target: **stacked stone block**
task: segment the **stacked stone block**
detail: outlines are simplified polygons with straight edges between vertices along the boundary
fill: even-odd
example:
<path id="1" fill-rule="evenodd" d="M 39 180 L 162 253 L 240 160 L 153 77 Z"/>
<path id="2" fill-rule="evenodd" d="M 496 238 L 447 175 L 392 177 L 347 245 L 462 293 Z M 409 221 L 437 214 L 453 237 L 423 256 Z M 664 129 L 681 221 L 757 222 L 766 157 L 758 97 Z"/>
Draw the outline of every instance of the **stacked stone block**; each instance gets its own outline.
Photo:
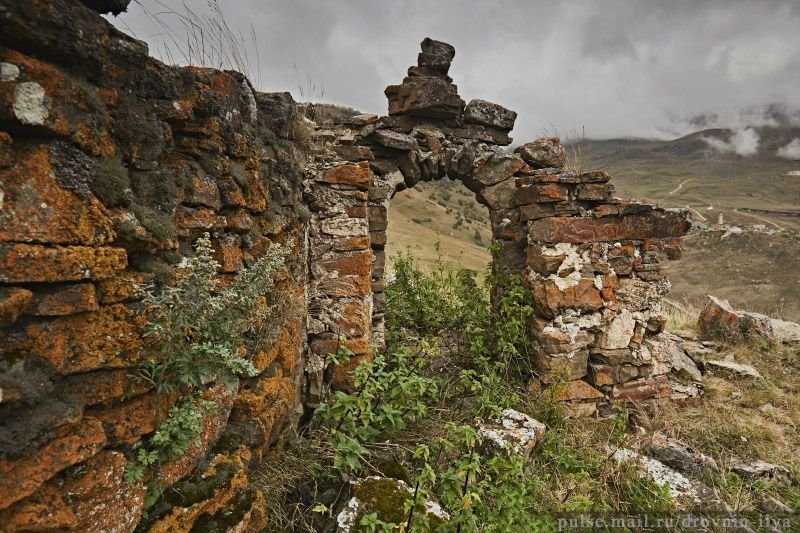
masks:
<path id="1" fill-rule="evenodd" d="M 370 353 L 372 311 L 372 290 L 370 276 L 373 260 L 368 219 L 368 191 L 373 177 L 367 162 L 328 165 L 321 155 L 307 166 L 305 196 L 312 213 L 309 229 L 309 261 L 310 267 L 308 328 L 310 353 L 306 363 L 308 386 L 306 402 L 313 407 L 324 395 L 324 387 L 329 384 L 338 389 L 347 389 L 349 385 L 348 372 Z M 329 354 L 337 352 L 341 348 L 347 348 L 354 356 L 346 366 L 330 368 L 325 376 L 324 359 Z"/>
<path id="2" fill-rule="evenodd" d="M 516 179 L 520 221 L 527 225 L 527 255 L 526 280 L 532 291 L 536 317 L 531 330 L 540 347 L 536 362 L 540 380 L 547 384 L 566 382 L 566 390 L 558 393 L 559 397 L 576 403 L 574 407 L 583 413 L 591 412 L 597 399 L 602 397 L 596 389 L 612 400 L 639 400 L 670 396 L 666 375 L 671 367 L 659 359 L 665 354 L 649 341 L 663 331 L 665 321 L 659 303 L 671 286 L 661 270 L 663 261 L 680 257 L 680 237 L 688 230 L 689 224 L 683 211 L 660 209 L 650 205 L 615 199 L 608 175 L 602 172 L 573 172 L 553 168 L 537 170 Z M 574 380 L 586 380 L 592 387 Z"/>

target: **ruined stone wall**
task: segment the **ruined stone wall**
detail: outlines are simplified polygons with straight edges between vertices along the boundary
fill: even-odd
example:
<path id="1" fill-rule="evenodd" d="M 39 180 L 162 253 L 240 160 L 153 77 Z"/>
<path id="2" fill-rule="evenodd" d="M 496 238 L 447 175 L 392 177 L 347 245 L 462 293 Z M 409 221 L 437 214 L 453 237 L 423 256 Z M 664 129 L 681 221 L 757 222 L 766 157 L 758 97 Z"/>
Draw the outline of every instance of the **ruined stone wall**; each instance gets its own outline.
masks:
<path id="1" fill-rule="evenodd" d="M 398 191 L 422 181 L 447 177 L 461 181 L 489 211 L 494 241 L 500 246 L 501 268 L 520 275 L 531 291 L 536 316 L 529 328 L 539 354 L 531 364 L 535 371 L 532 387 L 547 392 L 577 414 L 590 414 L 613 399 L 635 401 L 687 394 L 685 386 L 668 382 L 673 341 L 662 333 L 665 322 L 659 303 L 670 286 L 661 269 L 662 261 L 680 257 L 680 239 L 690 227 L 686 212 L 616 198 L 608 173 L 566 168 L 565 150 L 557 138 L 542 138 L 520 146 L 512 153 L 501 147 L 511 143 L 509 136 L 517 114 L 489 101 L 475 100 L 465 104 L 447 73 L 456 51 L 446 43 L 424 39 L 417 63 L 400 85 L 387 86 L 389 116 L 357 116 L 326 127 L 316 133 L 328 150 L 315 158 L 316 167 L 310 169 L 311 197 L 319 200 L 312 219 L 312 254 L 320 244 L 327 250 L 346 249 L 351 240 L 369 234 L 373 258 L 371 295 L 364 295 L 364 310 L 372 303 L 372 334 L 377 345 L 382 341 L 384 271 L 387 215 L 390 199 Z M 309 293 L 327 315 L 354 316 L 347 306 L 322 287 Z M 323 326 L 312 332 L 326 339 L 324 353 L 340 333 L 351 334 L 353 330 Z M 361 319 L 356 333 L 358 350 L 366 347 L 366 322 Z"/>
<path id="2" fill-rule="evenodd" d="M 578 412 L 589 413 L 608 398 L 645 399 L 670 394 L 664 376 L 670 366 L 655 355 L 665 351 L 659 300 L 669 286 L 659 269 L 662 259 L 679 255 L 679 238 L 689 227 L 684 213 L 614 198 L 607 173 L 564 170 L 564 150 L 555 139 L 541 139 L 507 152 L 516 113 L 482 99 L 464 103 L 447 73 L 456 51 L 448 44 L 425 39 L 417 62 L 400 85 L 388 86 L 389 117 L 363 115 L 313 129 L 287 93 L 259 94 L 239 72 L 168 66 L 148 57 L 146 45 L 114 29 L 92 9 L 122 9 L 126 0 L 14 0 L 0 4 L 0 413 L 0 523 L 5 531 L 59 529 L 79 531 L 188 530 L 198 523 L 257 528 L 261 496 L 248 481 L 249 473 L 305 406 L 313 407 L 332 389 L 348 389 L 349 371 L 383 341 L 385 245 L 389 202 L 396 192 L 421 181 L 448 177 L 461 180 L 490 211 L 494 241 L 500 244 L 503 267 L 521 275 L 532 291 L 537 316 L 530 327 L 538 346 L 536 383 L 567 382 L 554 393 Z M 203 396 L 221 406 L 206 417 L 200 443 L 158 469 L 149 480 L 168 489 L 140 524 L 146 491 L 144 482 L 125 483 L 121 476 L 133 445 L 156 429 L 156 394 L 144 386 L 129 388 L 127 377 L 141 360 L 143 312 L 134 289 L 139 284 L 171 284 L 179 264 L 202 233 L 210 232 L 225 281 L 275 243 L 290 244 L 287 267 L 275 281 L 294 306 L 277 317 L 278 337 L 250 356 L 259 373 L 232 391 L 210 382 Z M 326 368 L 323 357 L 343 344 L 357 356 L 347 365 Z"/>
<path id="3" fill-rule="evenodd" d="M 305 335 L 305 211 L 299 207 L 305 155 L 289 137 L 298 117 L 290 94 L 257 94 L 242 74 L 208 69 L 170 67 L 148 57 L 147 45 L 117 31 L 90 8 L 71 0 L 3 1 L 0 10 L 0 355 L 0 530 L 131 531 L 141 519 L 147 481 L 175 488 L 150 510 L 147 526 L 156 530 L 187 530 L 198 520 L 257 525 L 258 492 L 248 485 L 248 472 L 294 418 L 298 408 Z M 242 381 L 236 391 L 210 382 L 203 396 L 220 406 L 206 417 L 200 442 L 159 469 L 154 478 L 130 484 L 121 479 L 130 447 L 156 428 L 156 394 L 145 386 L 128 387 L 127 377 L 141 358 L 143 314 L 133 289 L 137 285 L 170 283 L 182 258 L 193 253 L 192 244 L 203 232 L 210 232 L 225 281 L 275 243 L 289 244 L 291 251 L 277 284 L 295 305 L 278 318 L 279 334 L 250 356 L 260 374 Z"/>

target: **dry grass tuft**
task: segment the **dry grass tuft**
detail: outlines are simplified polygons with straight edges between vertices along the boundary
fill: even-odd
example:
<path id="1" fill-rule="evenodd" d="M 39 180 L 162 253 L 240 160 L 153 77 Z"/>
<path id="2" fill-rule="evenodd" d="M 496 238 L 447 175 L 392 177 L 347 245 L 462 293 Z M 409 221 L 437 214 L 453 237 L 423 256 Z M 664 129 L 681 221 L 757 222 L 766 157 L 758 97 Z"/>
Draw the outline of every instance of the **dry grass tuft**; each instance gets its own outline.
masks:
<path id="1" fill-rule="evenodd" d="M 667 330 L 677 334 L 693 334 L 697 332 L 698 319 L 701 312 L 699 308 L 687 299 L 680 302 L 668 299 L 663 299 L 663 312 L 667 319 Z"/>

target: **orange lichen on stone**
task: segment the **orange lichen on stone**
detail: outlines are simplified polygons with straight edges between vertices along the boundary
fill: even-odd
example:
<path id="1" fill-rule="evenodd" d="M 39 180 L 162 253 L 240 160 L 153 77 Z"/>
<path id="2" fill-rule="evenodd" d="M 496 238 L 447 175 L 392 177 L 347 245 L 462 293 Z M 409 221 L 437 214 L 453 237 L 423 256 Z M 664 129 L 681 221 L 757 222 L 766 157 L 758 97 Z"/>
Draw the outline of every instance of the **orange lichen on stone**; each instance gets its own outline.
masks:
<path id="1" fill-rule="evenodd" d="M 329 382 L 331 387 L 335 390 L 341 390 L 347 392 L 353 392 L 353 371 L 360 365 L 362 361 L 372 361 L 372 354 L 365 354 L 363 355 L 356 355 L 352 357 L 346 362 L 339 365 L 334 365 L 330 370 L 330 378 Z"/>
<path id="2" fill-rule="evenodd" d="M 101 368 L 114 368 L 129 367 L 138 360 L 142 341 L 140 329 L 145 320 L 141 315 L 136 315 L 121 303 L 102 307 L 97 311 L 68 316 L 45 322 L 30 324 L 25 329 L 27 338 L 16 345 L 9 346 L 11 350 L 23 351 L 49 360 L 60 374 L 69 374 L 87 372 Z"/>
<path id="3" fill-rule="evenodd" d="M 254 213 L 262 213 L 267 211 L 268 205 L 268 194 L 257 172 L 253 171 L 245 171 L 248 186 L 247 203 L 247 208 Z"/>
<path id="4" fill-rule="evenodd" d="M 59 285 L 51 286 L 37 291 L 25 309 L 25 314 L 36 316 L 56 316 L 67 315 L 89 311 L 94 311 L 98 309 L 95 292 L 95 287 L 90 283 L 77 283 L 79 284 Z"/>
<path id="5" fill-rule="evenodd" d="M 294 394 L 294 385 L 290 379 L 281 375 L 270 377 L 261 377 L 255 378 L 252 384 L 247 388 L 242 389 L 233 404 L 237 420 L 246 420 L 258 418 L 272 408 L 290 405 Z"/>
<path id="6" fill-rule="evenodd" d="M 23 312 L 26 306 L 33 296 L 32 292 L 26 289 L 17 287 L 0 287 L 0 327 L 9 325 L 15 322 Z"/>
<path id="7" fill-rule="evenodd" d="M 92 194 L 83 199 L 76 193 L 61 186 L 53 173 L 59 171 L 51 166 L 51 153 L 46 146 L 33 147 L 15 152 L 15 163 L 0 170 L 0 186 L 3 195 L 2 208 L 0 212 L 0 242 L 5 241 L 93 245 L 109 243 L 114 237 L 113 224 L 105 207 Z"/>
<path id="8" fill-rule="evenodd" d="M 127 460 L 122 453 L 114 451 L 103 451 L 91 458 L 75 472 L 69 473 L 63 483 L 62 493 L 77 519 L 76 530 L 84 532 L 131 532 L 141 518 L 147 487 L 141 482 L 130 483 L 123 480 L 124 471 Z"/>
<path id="9" fill-rule="evenodd" d="M 139 273 L 128 271 L 122 271 L 110 278 L 96 282 L 96 294 L 98 301 L 102 304 L 106 304 L 117 303 L 133 299 L 137 296 L 138 287 L 143 284 L 143 277 Z"/>
<path id="10" fill-rule="evenodd" d="M 175 394 L 163 394 L 159 396 L 154 391 L 120 403 L 89 409 L 88 413 L 102 422 L 109 444 L 113 446 L 133 443 L 155 430 L 160 422 L 165 419 L 169 410 L 174 404 L 177 398 Z"/>
<path id="11" fill-rule="evenodd" d="M 187 475 L 195 468 L 202 457 L 206 455 L 213 444 L 218 440 L 226 426 L 233 402 L 237 392 L 236 388 L 229 391 L 224 384 L 217 383 L 204 391 L 202 395 L 203 399 L 214 403 L 217 406 L 203 417 L 203 428 L 197 442 L 191 444 L 183 454 L 168 460 L 159 467 L 155 479 L 162 486 L 169 486 Z"/>
<path id="12" fill-rule="evenodd" d="M 363 190 L 368 190 L 371 182 L 371 173 L 369 163 L 365 161 L 358 163 L 349 163 L 337 166 L 323 171 L 319 180 L 326 183 L 336 184 L 351 185 Z"/>
<path id="13" fill-rule="evenodd" d="M 125 269 L 127 263 L 127 254 L 125 249 L 108 247 L 58 246 L 49 247 L 17 243 L 11 244 L 0 244 L 0 283 L 76 281 L 87 279 L 104 279 L 112 276 L 116 271 Z"/>
<path id="14" fill-rule="evenodd" d="M 344 252 L 348 251 L 365 250 L 370 247 L 370 237 L 366 236 L 359 236 L 343 239 L 337 239 L 333 245 L 335 251 Z"/>
<path id="15" fill-rule="evenodd" d="M 360 337 L 366 335 L 371 329 L 371 307 L 368 301 L 362 300 L 352 300 L 343 302 L 339 304 L 339 316 L 334 318 L 331 325 L 334 331 L 352 337 Z"/>
<path id="16" fill-rule="evenodd" d="M 349 350 L 356 355 L 363 355 L 368 353 L 370 348 L 369 341 L 363 338 L 359 339 L 343 338 L 340 340 L 336 338 L 317 338 L 312 340 L 311 345 L 311 349 L 312 353 L 323 356 L 336 353 L 339 348 L 343 347 Z"/>
<path id="17" fill-rule="evenodd" d="M 0 524 L 4 533 L 12 533 L 32 531 L 50 531 L 76 528 L 78 524 L 77 518 L 72 510 L 67 505 L 62 497 L 63 491 L 52 483 L 46 483 L 30 496 L 16 503 L 7 509 L 0 511 Z"/>
<path id="18" fill-rule="evenodd" d="M 337 272 L 339 276 L 346 276 L 348 275 L 369 277 L 372 265 L 372 252 L 369 250 L 352 253 L 349 255 L 341 255 L 319 262 L 321 268 L 331 272 Z"/>
<path id="19" fill-rule="evenodd" d="M 179 531 L 190 531 L 197 520 L 203 514 L 212 515 L 221 509 L 240 491 L 247 487 L 248 480 L 242 460 L 238 455 L 231 456 L 223 455 L 217 455 L 207 470 L 201 475 L 205 478 L 214 475 L 215 471 L 226 463 L 234 468 L 234 473 L 226 483 L 218 486 L 209 498 L 188 507 L 174 507 L 169 514 L 154 523 L 150 529 L 150 533 L 171 533 Z"/>
<path id="20" fill-rule="evenodd" d="M 233 273 L 238 272 L 244 269 L 244 264 L 242 250 L 234 243 L 220 241 L 215 246 L 213 257 L 220 265 L 220 271 L 224 273 Z"/>
<path id="21" fill-rule="evenodd" d="M 65 468 L 85 460 L 98 452 L 106 442 L 105 436 L 101 422 L 94 418 L 84 418 L 78 425 L 65 427 L 58 436 L 24 458 L 14 461 L 0 460 L 0 509 L 4 509 L 31 494 L 46 481 Z"/>
<path id="22" fill-rule="evenodd" d="M 124 395 L 131 397 L 142 394 L 150 389 L 146 383 L 129 380 L 131 369 L 121 368 L 123 369 L 104 370 L 67 376 L 63 379 L 68 390 L 78 398 L 83 405 L 90 406 L 103 403 L 120 398 Z"/>
<path id="23" fill-rule="evenodd" d="M 299 325 L 294 321 L 289 321 L 281 327 L 273 343 L 267 351 L 261 350 L 255 353 L 251 361 L 259 373 L 267 369 L 273 362 L 278 361 L 284 369 L 292 369 L 302 345 L 302 340 L 299 333 Z"/>
<path id="24" fill-rule="evenodd" d="M 3 83 L 0 87 L 0 110 L 13 110 L 7 118 L 20 122 L 26 125 L 40 127 L 55 135 L 69 138 L 94 155 L 112 155 L 115 150 L 109 131 L 110 119 L 96 88 L 64 74 L 61 70 L 50 64 L 12 50 L 7 50 L 2 53 L 2 60 L 20 68 L 21 76 L 12 82 Z M 42 113 L 34 120 L 25 114 L 18 113 L 14 106 L 19 94 L 18 87 L 24 84 L 37 87 L 42 94 Z M 0 111 L 0 118 L 4 118 L 4 112 Z"/>
<path id="25" fill-rule="evenodd" d="M 603 397 L 602 393 L 583 380 L 575 380 L 560 384 L 556 384 L 544 391 L 545 398 L 555 402 L 578 400 L 595 400 Z"/>
<path id="26" fill-rule="evenodd" d="M 199 208 L 181 207 L 176 211 L 175 222 L 176 228 L 179 236 L 184 237 L 188 237 L 203 230 L 208 230 L 221 229 L 227 224 L 224 216 L 217 215 L 216 212 L 208 208 Z"/>

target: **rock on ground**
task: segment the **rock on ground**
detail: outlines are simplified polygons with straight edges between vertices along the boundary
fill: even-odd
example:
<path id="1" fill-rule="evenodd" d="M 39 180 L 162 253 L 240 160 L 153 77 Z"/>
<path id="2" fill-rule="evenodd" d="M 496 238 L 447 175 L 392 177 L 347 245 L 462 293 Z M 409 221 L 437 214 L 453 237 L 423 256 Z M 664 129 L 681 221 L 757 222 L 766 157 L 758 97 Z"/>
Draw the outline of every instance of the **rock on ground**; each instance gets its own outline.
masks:
<path id="1" fill-rule="evenodd" d="M 501 414 L 501 418 L 492 420 L 478 426 L 478 433 L 487 447 L 497 451 L 502 450 L 508 453 L 513 453 L 527 458 L 535 446 L 543 439 L 546 429 L 545 425 L 525 414 L 511 409 L 504 409 Z"/>
<path id="2" fill-rule="evenodd" d="M 701 334 L 704 338 L 742 338 L 752 336 L 762 336 L 780 342 L 800 342 L 800 324 L 771 318 L 765 315 L 737 310 L 732 307 L 728 301 L 708 295 L 702 312 L 699 319 L 699 327 Z"/>
<path id="3" fill-rule="evenodd" d="M 404 506 L 406 501 L 412 499 L 414 494 L 414 489 L 402 480 L 377 476 L 373 476 L 353 482 L 353 495 L 337 517 L 337 531 L 341 533 L 348 533 L 358 528 L 359 523 L 362 518 L 376 512 L 380 520 L 397 524 L 406 524 L 407 513 Z M 439 504 L 431 500 L 420 499 L 415 506 L 415 513 L 427 515 L 432 530 L 450 520 L 449 514 L 441 508 Z"/>
<path id="4" fill-rule="evenodd" d="M 749 377 L 760 379 L 762 376 L 755 368 L 750 365 L 736 363 L 731 361 L 717 360 L 709 360 L 705 362 L 707 367 L 717 370 L 740 376 Z"/>
<path id="5" fill-rule="evenodd" d="M 630 449 L 622 448 L 614 452 L 612 457 L 619 462 L 628 462 L 636 464 L 638 468 L 660 486 L 668 486 L 669 494 L 676 502 L 680 510 L 700 509 L 718 512 L 729 512 L 730 508 L 717 496 L 713 490 L 704 484 L 688 477 L 657 460 L 640 454 Z"/>
<path id="6" fill-rule="evenodd" d="M 791 473 L 787 468 L 780 465 L 769 463 L 762 460 L 746 461 L 735 457 L 731 462 L 730 466 L 732 471 L 744 477 L 752 479 L 762 479 L 771 480 L 784 483 L 791 483 Z"/>

